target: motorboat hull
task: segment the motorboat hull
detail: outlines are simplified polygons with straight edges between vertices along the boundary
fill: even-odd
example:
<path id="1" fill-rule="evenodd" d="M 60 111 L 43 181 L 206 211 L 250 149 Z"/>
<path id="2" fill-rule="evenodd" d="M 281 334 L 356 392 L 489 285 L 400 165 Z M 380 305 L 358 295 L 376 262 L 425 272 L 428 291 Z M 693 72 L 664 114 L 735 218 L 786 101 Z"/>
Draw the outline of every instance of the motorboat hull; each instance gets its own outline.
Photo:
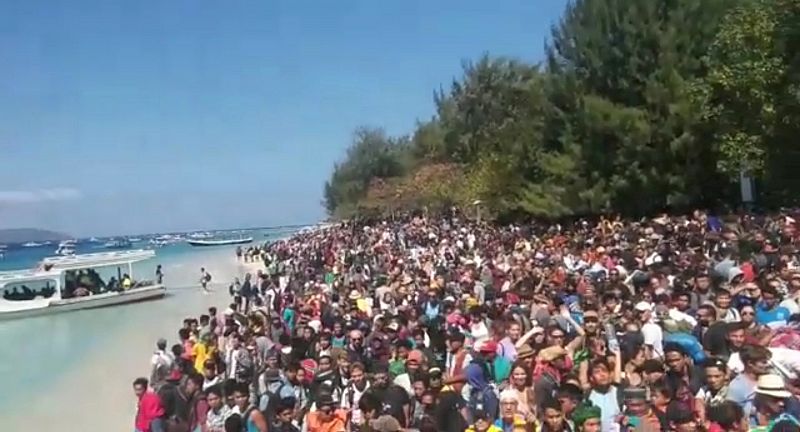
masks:
<path id="1" fill-rule="evenodd" d="M 0 321 L 38 316 L 85 309 L 89 309 L 106 307 L 154 299 L 164 297 L 166 293 L 166 288 L 162 285 L 155 285 L 146 287 L 136 288 L 121 292 L 112 292 L 74 298 L 55 300 L 45 306 L 12 311 L 0 311 Z"/>
<path id="2" fill-rule="evenodd" d="M 187 243 L 193 246 L 204 247 L 233 245 L 253 243 L 253 238 L 245 238 L 243 239 L 221 240 L 187 240 Z"/>

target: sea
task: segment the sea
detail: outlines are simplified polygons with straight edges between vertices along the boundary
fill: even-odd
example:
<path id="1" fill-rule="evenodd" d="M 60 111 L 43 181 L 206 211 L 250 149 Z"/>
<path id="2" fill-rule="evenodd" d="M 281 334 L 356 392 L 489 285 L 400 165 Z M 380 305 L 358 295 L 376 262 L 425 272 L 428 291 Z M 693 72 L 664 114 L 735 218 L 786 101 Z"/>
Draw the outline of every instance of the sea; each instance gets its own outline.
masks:
<path id="1" fill-rule="evenodd" d="M 181 241 L 153 249 L 156 254 L 155 258 L 133 265 L 133 277 L 138 280 L 154 278 L 155 265 L 162 264 L 168 293 L 166 299 L 97 309 L 85 310 L 0 322 L 0 415 L 2 419 L 5 410 L 19 409 L 21 401 L 36 399 L 36 395 L 48 391 L 49 382 L 78 365 L 92 350 L 101 350 L 114 338 L 125 333 L 132 324 L 142 320 L 147 320 L 160 311 L 187 307 L 185 303 L 195 301 L 198 295 L 199 265 L 205 265 L 215 278 L 212 282 L 218 289 L 227 290 L 228 275 L 216 274 L 214 264 L 234 256 L 236 246 L 197 247 Z M 57 243 L 35 247 L 24 247 L 20 245 L 9 245 L 0 261 L 0 272 L 33 268 L 45 257 L 53 256 Z M 261 244 L 287 237 L 303 228 L 303 226 L 228 231 L 227 236 L 253 237 L 253 244 Z M 78 240 L 76 254 L 107 252 L 103 241 Z M 132 249 L 152 248 L 146 235 L 140 241 L 133 243 Z M 170 333 L 181 324 L 177 321 L 174 327 L 165 329 L 171 334 L 163 335 L 173 342 L 176 337 Z M 147 357 L 147 352 L 130 354 Z M 220 311 L 226 306 L 221 303 Z M 111 370 L 115 365 L 107 365 Z"/>

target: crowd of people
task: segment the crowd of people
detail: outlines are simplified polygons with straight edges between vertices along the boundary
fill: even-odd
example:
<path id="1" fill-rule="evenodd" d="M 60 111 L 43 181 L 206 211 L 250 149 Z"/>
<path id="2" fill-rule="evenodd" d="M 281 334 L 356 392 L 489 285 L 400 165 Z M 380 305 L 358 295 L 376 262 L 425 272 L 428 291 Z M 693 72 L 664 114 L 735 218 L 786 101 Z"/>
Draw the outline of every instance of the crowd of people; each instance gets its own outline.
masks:
<path id="1" fill-rule="evenodd" d="M 455 212 L 435 219 L 418 215 L 391 221 L 349 222 L 294 236 L 262 248 L 263 270 L 231 285 L 232 303 L 226 308 L 184 320 L 175 346 L 159 339 L 150 376 L 133 382 L 139 404 L 135 427 L 139 432 L 396 431 L 409 430 L 451 432 L 800 431 L 800 265 L 800 234 L 794 214 L 712 216 L 700 211 L 684 216 L 667 215 L 634 221 L 611 218 L 545 225 L 501 226 L 471 221 Z"/>

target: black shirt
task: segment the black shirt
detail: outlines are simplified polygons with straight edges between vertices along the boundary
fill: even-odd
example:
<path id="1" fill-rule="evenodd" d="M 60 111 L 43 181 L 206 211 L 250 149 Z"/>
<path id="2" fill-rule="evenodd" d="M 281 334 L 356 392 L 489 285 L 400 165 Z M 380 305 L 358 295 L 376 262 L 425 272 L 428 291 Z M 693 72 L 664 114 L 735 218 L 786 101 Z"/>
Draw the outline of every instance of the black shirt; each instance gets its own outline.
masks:
<path id="1" fill-rule="evenodd" d="M 437 429 L 442 432 L 463 432 L 469 426 L 466 422 L 461 413 L 466 404 L 462 396 L 454 391 L 445 391 L 440 394 L 439 401 L 436 408 L 435 414 L 435 418 L 437 425 Z"/>
<path id="2" fill-rule="evenodd" d="M 398 385 L 391 384 L 386 388 L 382 389 L 377 387 L 371 387 L 368 391 L 377 396 L 383 403 L 383 412 L 396 418 L 402 426 L 406 426 L 406 417 L 403 408 L 410 404 L 410 399 L 406 390 Z"/>

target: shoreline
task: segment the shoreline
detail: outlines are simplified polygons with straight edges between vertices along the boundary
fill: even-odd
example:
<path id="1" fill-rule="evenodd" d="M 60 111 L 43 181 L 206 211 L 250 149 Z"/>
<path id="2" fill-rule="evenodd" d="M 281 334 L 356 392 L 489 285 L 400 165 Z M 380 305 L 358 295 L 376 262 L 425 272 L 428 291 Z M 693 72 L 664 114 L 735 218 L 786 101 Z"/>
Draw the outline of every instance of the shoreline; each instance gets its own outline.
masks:
<path id="1" fill-rule="evenodd" d="M 136 377 L 149 375 L 149 360 L 157 339 L 163 337 L 175 344 L 178 335 L 173 334 L 185 317 L 194 316 L 212 306 L 222 310 L 229 304 L 228 286 L 233 280 L 247 272 L 255 273 L 259 263 L 245 263 L 237 260 L 231 251 L 225 249 L 178 259 L 163 264 L 168 288 L 172 285 L 175 290 L 162 299 L 103 309 L 102 320 L 83 334 L 78 333 L 78 337 L 99 337 L 97 343 L 85 351 L 76 364 L 68 367 L 66 374 L 46 376 L 42 391 L 32 388 L 33 396 L 17 398 L 12 392 L 6 393 L 10 403 L 0 410 L 0 414 L 8 430 L 24 430 L 30 427 L 33 418 L 37 427 L 76 432 L 90 430 L 132 430 L 136 408 L 136 401 L 131 388 L 132 380 Z M 203 294 L 198 285 L 200 267 L 204 267 L 212 274 L 211 293 Z M 81 311 L 57 316 L 68 319 L 76 313 L 90 313 L 94 311 Z M 66 327 L 71 323 L 61 321 Z"/>

